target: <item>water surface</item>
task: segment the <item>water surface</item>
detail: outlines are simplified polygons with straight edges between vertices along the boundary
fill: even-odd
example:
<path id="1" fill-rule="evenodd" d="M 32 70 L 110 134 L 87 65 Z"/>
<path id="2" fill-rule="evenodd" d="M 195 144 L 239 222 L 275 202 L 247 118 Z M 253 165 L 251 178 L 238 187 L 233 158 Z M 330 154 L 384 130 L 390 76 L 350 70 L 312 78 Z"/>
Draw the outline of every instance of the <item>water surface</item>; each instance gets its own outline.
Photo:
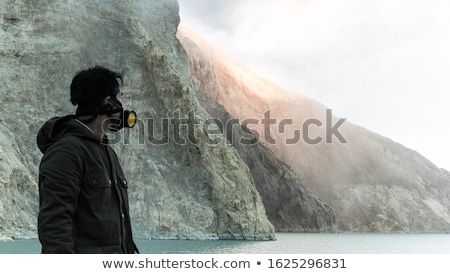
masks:
<path id="1" fill-rule="evenodd" d="M 276 233 L 277 241 L 247 241 L 225 240 L 136 240 L 136 243 L 142 254 L 267 254 L 450 254 L 450 234 L 367 234 L 351 233 L 321 234 L 299 233 Z M 21 240 L 0 242 L 0 254 L 35 254 L 40 253 L 40 244 L 38 240 Z"/>

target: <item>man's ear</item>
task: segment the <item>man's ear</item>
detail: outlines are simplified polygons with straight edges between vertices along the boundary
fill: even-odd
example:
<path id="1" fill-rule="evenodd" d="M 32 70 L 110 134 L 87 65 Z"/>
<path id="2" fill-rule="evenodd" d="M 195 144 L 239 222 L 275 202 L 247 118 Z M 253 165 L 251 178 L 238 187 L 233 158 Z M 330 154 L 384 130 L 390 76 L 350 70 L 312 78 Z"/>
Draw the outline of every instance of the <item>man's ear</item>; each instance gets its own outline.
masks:
<path id="1" fill-rule="evenodd" d="M 110 102 L 111 98 L 112 97 L 109 96 L 105 97 L 102 103 L 102 107 L 107 106 L 108 106 L 108 105 L 112 107 L 112 106 Z"/>

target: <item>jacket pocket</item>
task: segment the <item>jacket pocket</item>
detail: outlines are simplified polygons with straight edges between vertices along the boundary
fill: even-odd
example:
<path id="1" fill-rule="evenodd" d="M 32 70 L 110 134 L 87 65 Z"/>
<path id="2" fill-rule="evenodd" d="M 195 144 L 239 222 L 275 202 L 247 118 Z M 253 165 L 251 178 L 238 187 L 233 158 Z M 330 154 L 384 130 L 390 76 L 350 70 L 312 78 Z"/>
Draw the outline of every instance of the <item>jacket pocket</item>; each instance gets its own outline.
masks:
<path id="1" fill-rule="evenodd" d="M 90 187 L 95 188 L 110 188 L 112 184 L 111 179 L 110 181 L 109 177 L 106 172 L 102 171 L 97 172 L 86 175 L 86 182 Z"/>
<path id="2" fill-rule="evenodd" d="M 107 173 L 103 171 L 97 172 L 86 174 L 85 185 L 82 195 L 79 198 L 84 200 L 83 207 L 90 209 L 91 214 L 95 214 L 105 212 L 109 212 L 114 210 L 115 204 L 117 202 L 114 188 L 112 187 L 112 183 Z"/>

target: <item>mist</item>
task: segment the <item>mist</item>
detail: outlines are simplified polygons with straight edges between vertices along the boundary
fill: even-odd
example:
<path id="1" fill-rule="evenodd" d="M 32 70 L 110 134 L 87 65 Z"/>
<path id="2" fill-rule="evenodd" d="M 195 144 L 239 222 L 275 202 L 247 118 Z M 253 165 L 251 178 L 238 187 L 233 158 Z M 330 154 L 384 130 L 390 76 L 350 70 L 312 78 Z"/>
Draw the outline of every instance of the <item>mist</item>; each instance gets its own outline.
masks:
<path id="1" fill-rule="evenodd" d="M 302 92 L 320 101 L 332 109 L 334 114 L 394 140 L 422 154 L 440 167 L 450 170 L 450 131 L 445 120 L 450 116 L 449 100 L 450 44 L 450 2 L 436 0 L 428 1 L 406 0 L 382 1 L 322 0 L 271 0 L 259 1 L 253 0 L 225 1 L 179 0 L 181 22 L 195 29 L 227 54 L 243 63 L 262 76 L 291 91 Z"/>

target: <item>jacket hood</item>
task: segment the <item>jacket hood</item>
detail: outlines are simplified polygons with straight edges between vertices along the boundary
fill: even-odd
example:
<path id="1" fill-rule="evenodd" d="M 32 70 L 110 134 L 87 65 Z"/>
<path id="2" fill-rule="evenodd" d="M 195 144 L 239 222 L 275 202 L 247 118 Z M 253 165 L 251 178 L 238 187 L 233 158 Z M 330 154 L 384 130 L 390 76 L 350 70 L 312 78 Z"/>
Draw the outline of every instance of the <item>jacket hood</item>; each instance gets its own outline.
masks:
<path id="1" fill-rule="evenodd" d="M 39 131 L 37 135 L 37 144 L 41 152 L 45 153 L 49 147 L 50 147 L 57 141 L 63 137 L 70 136 L 74 136 L 94 140 L 92 141 L 101 142 L 98 138 L 84 126 L 79 122 L 75 120 L 74 116 L 67 116 L 63 117 L 55 117 L 45 122 Z"/>

